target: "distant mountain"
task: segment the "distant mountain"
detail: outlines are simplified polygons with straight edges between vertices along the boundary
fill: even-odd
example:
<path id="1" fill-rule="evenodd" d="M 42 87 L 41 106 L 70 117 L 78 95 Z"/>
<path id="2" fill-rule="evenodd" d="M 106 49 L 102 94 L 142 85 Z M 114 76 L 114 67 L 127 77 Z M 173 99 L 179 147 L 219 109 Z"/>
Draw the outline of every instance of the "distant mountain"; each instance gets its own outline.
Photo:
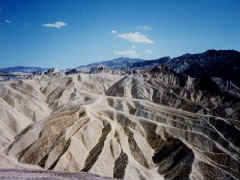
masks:
<path id="1" fill-rule="evenodd" d="M 76 68 L 74 69 L 80 72 L 89 72 L 94 71 L 97 69 L 95 68 L 103 67 L 113 69 L 118 69 L 125 70 L 131 67 L 134 63 L 138 62 L 142 62 L 146 60 L 136 58 L 120 57 L 115 59 L 104 61 L 99 62 L 86 65 L 83 65 Z"/>
<path id="2" fill-rule="evenodd" d="M 47 70 L 47 68 L 36 67 L 32 67 L 18 66 L 13 66 L 15 67 L 1 68 L 0 67 L 0 72 L 9 73 L 14 73 L 18 72 L 25 73 L 40 72 L 43 72 Z"/>
<path id="3" fill-rule="evenodd" d="M 172 59 L 169 57 L 164 57 L 159 59 L 153 60 L 147 60 L 133 63 L 130 67 L 130 69 L 142 69 L 149 68 L 153 68 L 160 65 L 165 64 Z"/>
<path id="4" fill-rule="evenodd" d="M 87 65 L 77 67 L 68 72 L 72 73 L 85 72 L 98 72 L 98 69 L 124 70 L 124 71 L 140 69 L 144 70 L 145 69 L 149 69 L 153 68 L 157 66 L 164 65 L 170 69 L 180 73 L 184 73 L 192 77 L 198 78 L 205 77 L 217 77 L 222 79 L 225 81 L 230 81 L 229 84 L 233 83 L 240 87 L 240 80 L 239 82 L 240 72 L 240 52 L 233 50 L 209 50 L 203 53 L 195 54 L 186 54 L 175 58 L 165 57 L 154 60 L 133 59 L 129 58 L 122 57 L 108 61 L 104 61 Z"/>
<path id="5" fill-rule="evenodd" d="M 240 52 L 233 50 L 209 50 L 205 52 L 198 54 L 186 54 L 182 56 L 171 59 L 171 60 L 164 64 L 171 69 L 177 72 L 184 73 L 191 76 L 192 77 L 197 77 L 197 78 L 205 76 L 212 77 L 217 77 L 221 78 L 225 80 L 230 80 L 234 82 L 236 84 L 240 85 L 239 76 L 240 78 Z"/>

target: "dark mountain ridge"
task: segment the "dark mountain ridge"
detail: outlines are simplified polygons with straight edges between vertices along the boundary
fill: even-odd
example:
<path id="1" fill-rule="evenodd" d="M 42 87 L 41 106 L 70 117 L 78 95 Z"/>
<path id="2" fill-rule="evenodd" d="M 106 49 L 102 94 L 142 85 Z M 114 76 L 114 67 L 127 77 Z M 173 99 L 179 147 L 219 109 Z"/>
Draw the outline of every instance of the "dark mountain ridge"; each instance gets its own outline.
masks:
<path id="1" fill-rule="evenodd" d="M 173 58 L 165 57 L 153 60 L 145 60 L 136 58 L 132 58 L 122 57 L 111 60 L 98 62 L 86 65 L 79 66 L 76 68 L 66 71 L 66 74 L 72 74 L 82 72 L 89 73 L 93 73 L 100 72 L 103 70 L 106 72 L 123 71 L 127 72 L 137 70 L 151 69 L 157 66 L 161 65 L 165 65 L 170 69 L 176 72 L 183 73 L 195 78 L 204 78 L 210 77 L 219 78 L 225 81 L 226 86 L 236 87 L 234 86 L 240 86 L 240 82 L 237 77 L 240 77 L 240 52 L 233 50 L 207 50 L 206 52 L 195 54 L 185 54 L 181 56 Z M 43 72 L 47 70 L 47 68 L 36 67 L 32 67 L 16 66 L 17 67 L 0 68 L 0 72 L 9 73 L 14 73 L 19 72 L 24 73 Z M 215 79 L 218 83 L 222 80 Z"/>
<path id="2" fill-rule="evenodd" d="M 162 64 L 166 64 L 167 62 L 171 60 L 171 57 L 167 56 L 169 57 L 163 57 L 159 59 L 153 60 L 149 60 L 137 62 L 133 63 L 130 67 L 130 69 L 138 69 L 153 68 L 154 66 L 158 66 Z"/>
<path id="3" fill-rule="evenodd" d="M 225 80 L 234 80 L 234 84 L 238 80 L 236 79 L 240 74 L 240 52 L 233 50 L 208 50 L 204 52 L 196 54 L 190 54 L 188 53 L 181 56 L 172 58 L 170 57 L 163 57 L 158 59 L 152 60 L 135 59 L 123 57 L 107 61 L 103 61 L 86 65 L 79 66 L 73 69 L 80 71 L 91 72 L 91 69 L 97 68 L 100 66 L 115 70 L 132 70 L 149 68 L 153 68 L 160 65 L 164 65 L 173 70 L 177 72 L 181 72 L 189 75 L 193 77 L 212 76 L 221 78 Z"/>
<path id="4" fill-rule="evenodd" d="M 101 66 L 102 67 L 110 68 L 113 69 L 117 69 L 126 70 L 130 68 L 132 64 L 136 63 L 137 62 L 141 62 L 146 60 L 136 58 L 120 57 L 115 59 L 105 61 L 101 61 L 99 62 L 93 63 L 86 65 L 79 66 L 76 68 L 75 69 L 80 72 L 88 72 L 95 71 L 95 69 Z"/>
<path id="5" fill-rule="evenodd" d="M 171 59 L 171 61 L 168 61 L 165 65 L 174 71 L 184 73 L 191 76 L 192 77 L 201 77 L 205 76 L 218 77 L 225 80 L 230 80 L 234 83 L 238 85 L 240 85 L 238 78 L 240 75 L 240 54 L 238 51 L 232 50 L 208 50 L 208 51 L 198 54 L 186 54 L 182 56 Z"/>

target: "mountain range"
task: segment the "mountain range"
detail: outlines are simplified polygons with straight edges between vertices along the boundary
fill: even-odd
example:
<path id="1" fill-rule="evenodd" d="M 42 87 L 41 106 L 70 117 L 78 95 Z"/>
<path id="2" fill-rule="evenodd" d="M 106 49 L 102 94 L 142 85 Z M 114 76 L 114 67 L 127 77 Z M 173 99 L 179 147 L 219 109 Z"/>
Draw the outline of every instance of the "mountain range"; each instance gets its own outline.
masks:
<path id="1" fill-rule="evenodd" d="M 99 67 L 111 70 L 116 70 L 131 71 L 140 69 L 150 69 L 160 65 L 163 65 L 176 72 L 184 73 L 191 76 L 191 77 L 195 77 L 199 78 L 205 76 L 217 77 L 222 79 L 231 81 L 235 84 L 240 85 L 240 81 L 238 79 L 240 76 L 240 52 L 233 50 L 209 50 L 203 53 L 195 54 L 187 54 L 177 57 L 173 58 L 169 57 L 165 57 L 153 60 L 133 59 L 123 57 L 107 61 L 99 62 L 91 64 L 78 67 L 70 70 L 69 74 L 73 73 L 84 72 L 92 72 L 96 71 Z"/>
<path id="2" fill-rule="evenodd" d="M 240 81 L 237 79 L 240 75 L 240 52 L 233 50 L 209 50 L 203 53 L 195 54 L 187 54 L 177 57 L 173 58 L 169 57 L 165 57 L 153 60 L 148 60 L 133 58 L 122 57 L 110 60 L 98 62 L 86 65 L 82 65 L 72 69 L 63 70 L 68 74 L 82 72 L 89 73 L 96 72 L 100 68 L 104 68 L 108 70 L 117 71 L 117 70 L 126 71 L 131 71 L 140 69 L 150 69 L 160 65 L 163 65 L 176 72 L 180 72 L 198 78 L 203 76 L 207 76 L 216 77 L 226 80 L 230 80 L 235 84 L 240 85 Z M 0 72 L 9 73 L 13 73 L 20 72 L 24 73 L 43 72 L 48 70 L 49 68 L 16 66 L 17 67 L 0 68 Z"/>
<path id="3" fill-rule="evenodd" d="M 52 68 L 45 73 L 37 73 L 25 79 L 0 82 L 0 158 L 0 179 L 23 180 L 35 178 L 40 179 L 94 179 L 158 180 L 240 180 L 240 90 L 237 79 L 239 64 L 239 51 L 222 51 L 210 50 L 199 54 L 188 54 L 175 58 L 166 57 L 150 61 L 126 59 L 122 58 L 115 60 L 93 64 L 75 69 L 72 73 L 63 73 Z M 79 72 L 82 68 L 92 70 Z"/>
<path id="4" fill-rule="evenodd" d="M 47 70 L 49 68 L 34 67 L 18 66 L 13 66 L 15 67 L 1 68 L 0 67 L 0 72 L 9 73 L 14 73 L 18 72 L 27 73 L 39 72 L 43 72 Z"/>
<path id="5" fill-rule="evenodd" d="M 141 59 L 124 57 L 120 57 L 115 59 L 104 61 L 102 61 L 86 65 L 79 66 L 76 68 L 75 69 L 80 72 L 90 72 L 95 71 L 95 69 L 101 66 L 102 67 L 111 68 L 109 69 L 117 70 L 115 69 L 121 70 L 125 70 L 129 69 L 132 64 L 137 62 L 141 62 L 145 60 Z"/>

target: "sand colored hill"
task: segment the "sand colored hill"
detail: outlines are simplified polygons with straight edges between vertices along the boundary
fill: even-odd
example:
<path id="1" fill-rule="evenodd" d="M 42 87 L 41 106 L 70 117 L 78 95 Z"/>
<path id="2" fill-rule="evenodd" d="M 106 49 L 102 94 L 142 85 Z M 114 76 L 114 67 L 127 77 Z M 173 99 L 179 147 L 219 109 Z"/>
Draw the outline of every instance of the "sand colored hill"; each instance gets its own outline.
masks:
<path id="1" fill-rule="evenodd" d="M 189 180 L 228 179 L 240 179 L 239 167 L 240 145 L 238 140 L 240 136 L 239 127 L 239 111 L 238 107 L 239 101 L 238 97 L 229 96 L 219 91 L 215 92 L 205 89 L 200 80 L 177 74 L 163 68 L 138 74 L 123 76 L 104 73 L 90 74 L 79 74 L 66 76 L 61 74 L 36 76 L 32 80 L 16 81 L 11 81 L 1 84 L 0 89 L 1 99 L 0 104 L 6 115 L 2 120 L 7 128 L 0 129 L 4 138 L 0 141 L 2 145 L 2 152 L 12 168 L 18 168 L 15 163 L 26 164 L 46 170 L 46 176 L 50 175 L 49 170 L 65 172 L 86 172 L 109 177 L 131 180 L 156 179 L 176 180 L 180 179 Z M 10 117 L 7 112 L 14 116 Z"/>

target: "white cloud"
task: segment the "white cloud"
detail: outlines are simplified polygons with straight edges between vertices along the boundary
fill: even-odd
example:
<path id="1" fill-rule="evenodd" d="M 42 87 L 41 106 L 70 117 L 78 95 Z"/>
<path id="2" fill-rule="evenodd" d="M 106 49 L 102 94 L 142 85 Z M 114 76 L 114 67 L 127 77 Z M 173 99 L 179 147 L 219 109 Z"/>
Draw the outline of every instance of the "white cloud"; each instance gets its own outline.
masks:
<path id="1" fill-rule="evenodd" d="M 5 23 L 9 24 L 13 22 L 11 21 L 7 19 L 6 18 Z"/>
<path id="2" fill-rule="evenodd" d="M 116 30 L 112 30 L 112 34 L 117 34 L 118 32 Z"/>
<path id="3" fill-rule="evenodd" d="M 139 57 L 140 55 L 134 50 L 125 50 L 121 51 L 115 51 L 114 54 L 119 56 L 132 57 Z"/>
<path id="4" fill-rule="evenodd" d="M 134 43 L 142 43 L 153 44 L 154 42 L 148 38 L 148 37 L 144 35 L 139 32 L 133 32 L 135 33 L 129 32 L 131 33 L 119 34 L 118 33 L 117 37 L 127 40 Z"/>
<path id="5" fill-rule="evenodd" d="M 146 51 L 147 54 L 152 54 L 153 53 L 152 50 L 148 49 Z"/>
<path id="6" fill-rule="evenodd" d="M 131 48 L 134 49 L 137 47 L 134 45 L 132 45 Z"/>
<path id="7" fill-rule="evenodd" d="M 41 25 L 44 27 L 56 28 L 59 29 L 62 27 L 67 26 L 67 23 L 66 23 L 62 21 L 56 21 L 55 23 L 49 24 L 51 23 Z"/>
<path id="8" fill-rule="evenodd" d="M 143 29 L 146 31 L 151 31 L 152 29 L 152 27 L 145 25 L 144 24 Z"/>

